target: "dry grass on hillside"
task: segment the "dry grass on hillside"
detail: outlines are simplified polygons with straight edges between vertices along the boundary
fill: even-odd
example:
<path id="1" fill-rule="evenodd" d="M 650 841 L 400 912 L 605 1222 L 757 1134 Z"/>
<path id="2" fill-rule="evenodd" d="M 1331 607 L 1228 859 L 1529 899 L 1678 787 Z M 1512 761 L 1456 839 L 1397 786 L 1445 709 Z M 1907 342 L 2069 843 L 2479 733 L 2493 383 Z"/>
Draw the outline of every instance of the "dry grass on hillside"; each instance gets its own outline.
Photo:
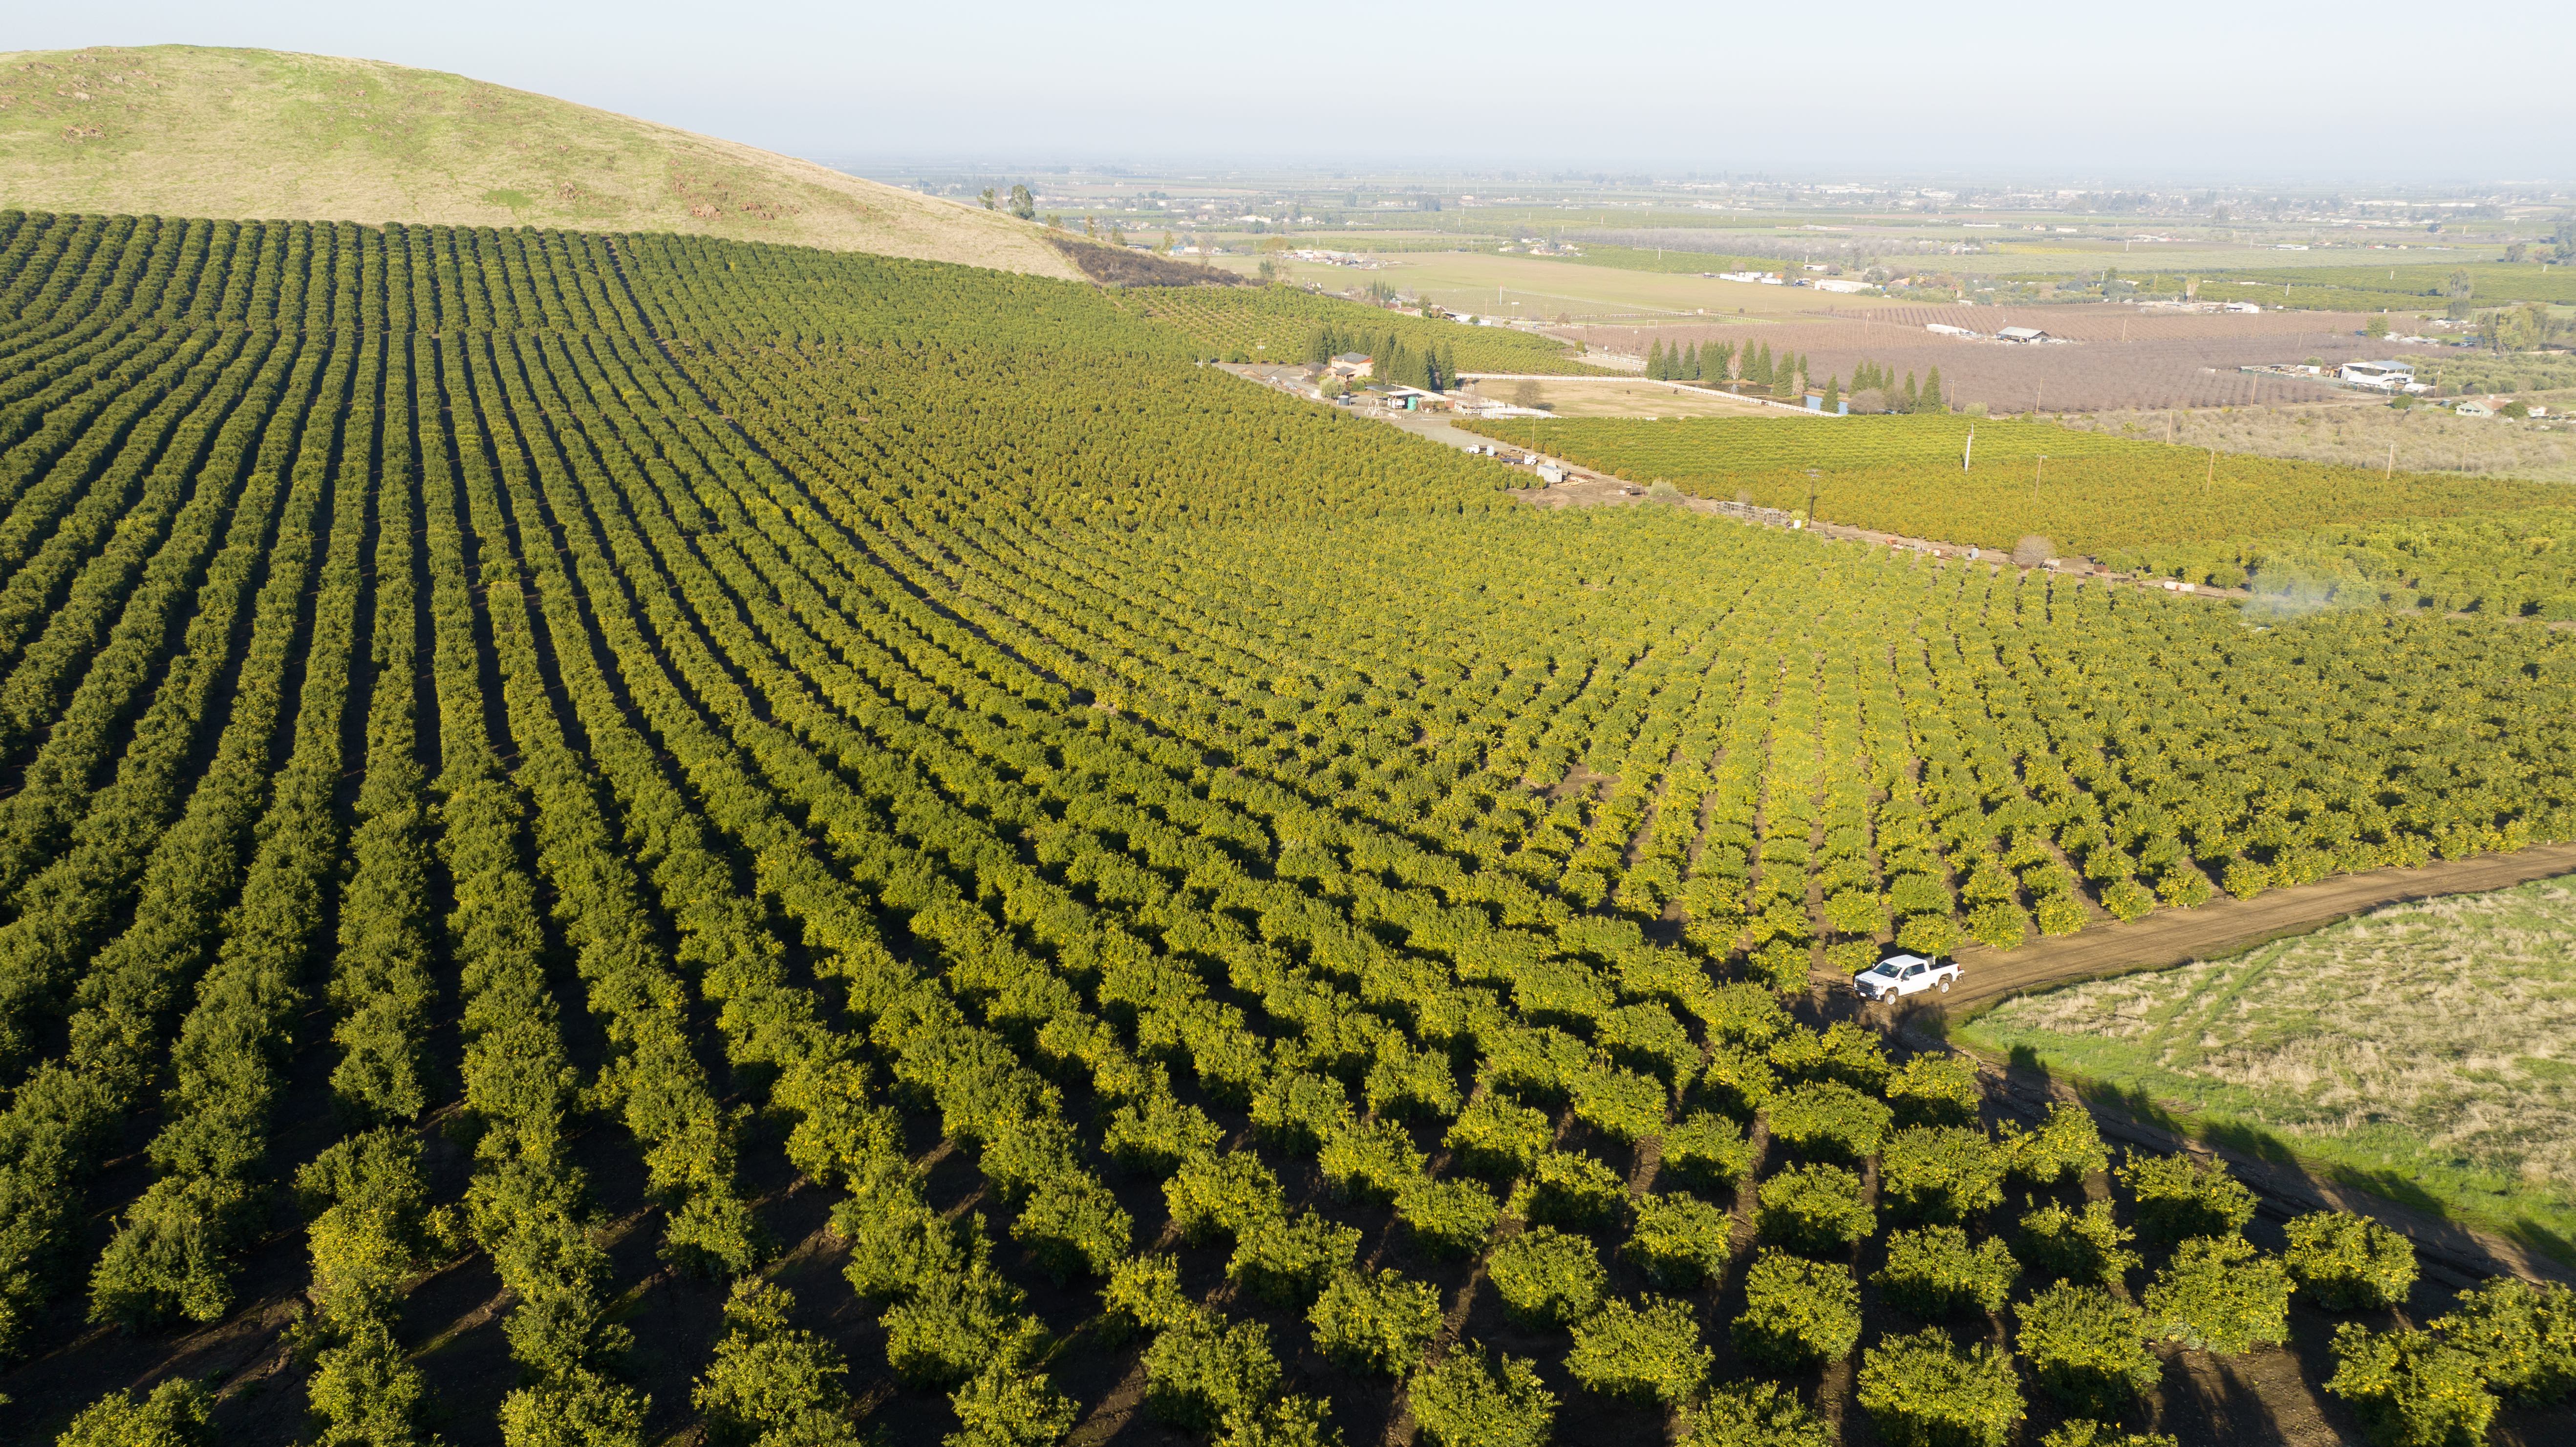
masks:
<path id="1" fill-rule="evenodd" d="M 1069 278 L 1079 274 L 1031 225 L 1001 214 L 915 194 L 780 154 L 458 76 L 368 61 L 260 50 L 165 46 L 0 54 L 0 200 L 28 210 L 665 231 L 873 252 Z"/>
<path id="2" fill-rule="evenodd" d="M 2164 440 L 2170 432 L 2177 443 L 2223 451 L 2364 467 L 2392 466 L 2402 470 L 2453 472 L 2576 483 L 2576 434 L 2565 421 L 2533 422 L 2458 417 L 2445 410 L 2427 407 L 2401 411 L 2382 405 L 2344 404 L 2314 407 L 2238 408 L 2221 411 L 2117 411 L 2064 419 L 2068 426 Z"/>
<path id="3" fill-rule="evenodd" d="M 2189 1119 L 2252 1125 L 2323 1158 L 2418 1186 L 2490 1220 L 2534 1219 L 2564 1236 L 2576 1221 L 2576 879 L 2562 877 L 2502 891 L 2400 905 L 2235 958 L 2089 984 L 2006 1003 L 1965 1029 L 1969 1037 L 1998 1048 L 2029 1045 L 2053 1066 L 2134 1090 Z"/>
<path id="4" fill-rule="evenodd" d="M 1103 242 L 1052 234 L 1045 239 L 1091 279 L 1104 285 L 1158 287 L 1189 286 L 1243 287 L 1259 284 L 1252 278 L 1203 263 L 1188 263 Z"/>

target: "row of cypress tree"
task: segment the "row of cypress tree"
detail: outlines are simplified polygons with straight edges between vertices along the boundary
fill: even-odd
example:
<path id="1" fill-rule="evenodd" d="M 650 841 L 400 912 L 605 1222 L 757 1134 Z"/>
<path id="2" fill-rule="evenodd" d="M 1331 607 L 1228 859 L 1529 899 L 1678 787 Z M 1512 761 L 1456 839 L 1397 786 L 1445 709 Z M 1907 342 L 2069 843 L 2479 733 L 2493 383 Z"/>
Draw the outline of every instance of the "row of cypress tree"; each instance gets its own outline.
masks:
<path id="1" fill-rule="evenodd" d="M 1784 351 L 1775 359 L 1769 345 L 1710 343 L 1705 348 L 1691 343 L 1667 348 L 1659 339 L 1650 344 L 1644 375 L 1654 380 L 1732 381 L 1783 397 L 1794 397 L 1813 382 L 1809 358 L 1794 351 Z M 1946 411 L 1946 398 L 1937 366 L 1920 381 L 1909 371 L 1900 384 L 1891 368 L 1864 360 L 1856 370 L 1850 386 L 1852 395 L 1874 390 L 1883 397 L 1887 412 Z M 1845 393 L 1838 373 L 1824 383 L 1824 410 L 1837 411 Z"/>
<path id="2" fill-rule="evenodd" d="M 1345 352 L 1361 352 L 1373 358 L 1372 377 L 1378 381 L 1433 390 L 1448 390 L 1456 385 L 1458 371 L 1452 346 L 1414 348 L 1404 343 L 1399 335 L 1391 330 L 1372 339 L 1359 332 L 1319 326 L 1310 335 L 1306 360 L 1318 366 Z"/>
<path id="3" fill-rule="evenodd" d="M 1650 345 L 1644 374 L 1651 379 L 1690 381 L 1738 381 L 1767 389 L 1807 374 L 1807 359 L 1796 352 L 1783 352 L 1776 360 L 1768 344 L 1746 344 L 1739 350 L 1733 343 L 1711 343 L 1704 348 L 1692 344 L 1666 348 L 1659 339 Z"/>
<path id="4" fill-rule="evenodd" d="M 1856 369 L 1852 384 L 1853 394 L 1875 389 L 1884 397 L 1887 411 L 1896 413 L 1941 412 L 1947 409 L 1945 390 L 1937 366 L 1930 369 L 1919 386 L 1914 374 L 1909 370 L 1900 386 L 1892 369 L 1864 360 Z"/>

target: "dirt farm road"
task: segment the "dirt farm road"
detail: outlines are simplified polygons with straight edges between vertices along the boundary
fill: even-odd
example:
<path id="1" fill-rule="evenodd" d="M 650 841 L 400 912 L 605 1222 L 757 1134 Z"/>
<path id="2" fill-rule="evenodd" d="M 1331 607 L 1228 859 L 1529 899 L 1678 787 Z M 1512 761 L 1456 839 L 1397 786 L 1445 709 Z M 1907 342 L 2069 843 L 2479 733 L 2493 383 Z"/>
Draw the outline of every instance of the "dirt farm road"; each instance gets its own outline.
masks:
<path id="1" fill-rule="evenodd" d="M 2073 981 L 2180 964 L 2313 929 L 2386 904 L 2498 889 L 2576 870 L 2576 844 L 2531 845 L 2510 854 L 2485 855 L 2410 868 L 2388 867 L 2265 892 L 2247 901 L 2223 895 L 2195 909 L 2161 909 L 2135 922 L 2099 922 L 2075 935 L 2036 939 L 2009 953 L 1972 943 L 1957 952 L 1964 978 L 1949 994 L 1918 997 L 1927 1005 L 1957 1012 L 2037 988 Z M 1835 975 L 1821 978 L 1847 991 L 1848 979 Z"/>
<path id="2" fill-rule="evenodd" d="M 1948 994 L 1920 995 L 1898 1007 L 1858 1006 L 1857 1013 L 1889 1025 L 1921 1048 L 1938 1048 L 1947 1023 L 2015 994 L 2082 980 L 2179 965 L 2308 931 L 2392 903 L 2498 889 L 2576 871 L 2576 845 L 2555 844 L 2410 868 L 2385 868 L 2273 891 L 2242 901 L 2223 896 L 2194 910 L 2164 909 L 2132 923 L 2100 922 L 2073 936 L 2038 939 L 2008 954 L 1977 944 L 1959 951 L 1965 978 Z M 2259 1156 L 2177 1132 L 2171 1121 L 2143 1120 L 2122 1103 L 2089 1099 L 2065 1080 L 2031 1079 L 1993 1059 L 1979 1059 L 1978 1071 L 2032 1119 L 2053 1100 L 2083 1101 L 2108 1137 L 2159 1151 L 2219 1157 L 2262 1196 L 2274 1216 L 2328 1208 L 2370 1215 L 2410 1236 L 2427 1262 L 2465 1283 L 2506 1271 L 2534 1281 L 2576 1282 L 2576 1264 L 2552 1258 L 2534 1244 L 2400 1203 L 2336 1179 L 2332 1171 L 2277 1156 Z M 1850 999 L 1848 978 L 1818 974 L 1818 982 Z"/>

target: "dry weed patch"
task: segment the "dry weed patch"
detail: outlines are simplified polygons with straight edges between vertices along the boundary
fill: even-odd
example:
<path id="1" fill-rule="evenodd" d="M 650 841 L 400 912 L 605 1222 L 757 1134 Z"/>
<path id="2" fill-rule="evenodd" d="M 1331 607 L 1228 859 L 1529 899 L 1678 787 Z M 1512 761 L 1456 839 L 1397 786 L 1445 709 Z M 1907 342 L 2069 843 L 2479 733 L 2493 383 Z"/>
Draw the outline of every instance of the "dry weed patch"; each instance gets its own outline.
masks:
<path id="1" fill-rule="evenodd" d="M 2278 1136 L 2314 1159 L 2374 1178 L 2392 1192 L 2410 1182 L 2451 1208 L 2492 1224 L 2527 1222 L 2564 1238 L 2576 1227 L 2576 880 L 2560 878 L 2487 894 L 2397 906 L 2235 958 L 2080 986 L 2004 1004 L 1964 1032 L 1985 1048 L 2030 1047 L 2053 1067 L 2129 1091 L 2195 1125 L 2254 1127 Z"/>

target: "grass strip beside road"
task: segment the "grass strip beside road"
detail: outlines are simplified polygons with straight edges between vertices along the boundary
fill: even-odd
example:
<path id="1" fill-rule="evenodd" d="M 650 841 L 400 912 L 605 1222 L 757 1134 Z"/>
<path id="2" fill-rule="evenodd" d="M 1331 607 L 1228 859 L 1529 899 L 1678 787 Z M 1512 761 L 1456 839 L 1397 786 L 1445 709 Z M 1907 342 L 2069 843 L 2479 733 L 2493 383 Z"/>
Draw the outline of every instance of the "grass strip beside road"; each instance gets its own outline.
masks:
<path id="1" fill-rule="evenodd" d="M 2318 1175 L 2497 1234 L 2576 1265 L 2576 877 L 2560 876 L 2481 893 L 2408 900 L 2225 957 L 2023 994 L 1993 978 L 2022 971 L 1970 967 L 1967 1007 L 1983 1011 L 1948 1031 L 1963 1047 L 2037 1066 L 2170 1129 L 2257 1156 L 2294 1156 Z M 2142 964 L 2166 963 L 2149 947 L 2129 952 Z M 2113 963 L 2097 958 L 2083 974 L 2099 975 Z"/>

